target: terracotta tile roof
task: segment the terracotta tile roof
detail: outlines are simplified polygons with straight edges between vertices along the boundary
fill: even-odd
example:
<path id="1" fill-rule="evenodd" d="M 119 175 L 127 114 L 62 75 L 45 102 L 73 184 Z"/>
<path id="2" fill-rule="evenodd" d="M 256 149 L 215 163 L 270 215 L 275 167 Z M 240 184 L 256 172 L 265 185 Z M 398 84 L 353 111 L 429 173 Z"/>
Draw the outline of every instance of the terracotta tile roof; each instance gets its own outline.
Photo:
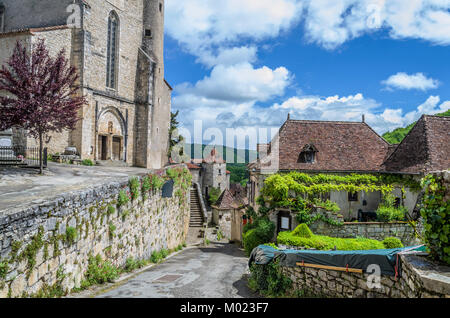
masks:
<path id="1" fill-rule="evenodd" d="M 370 127 L 365 122 L 351 122 L 294 120 L 288 119 L 282 126 L 278 132 L 279 138 L 279 170 L 332 171 L 379 171 L 386 156 L 390 145 Z M 313 163 L 303 163 L 299 161 L 300 153 L 305 149 L 313 149 L 315 152 L 315 159 Z M 252 163 L 249 168 L 259 168 L 258 164 Z M 272 147 L 272 142 L 268 147 Z M 270 152 L 269 156 L 274 155 Z"/>
<path id="2" fill-rule="evenodd" d="M 387 158 L 384 164 L 385 169 L 388 171 L 423 173 L 427 173 L 432 171 L 445 170 L 450 168 L 450 117 L 441 117 L 437 116 L 423 115 L 403 140 L 391 154 Z"/>
<path id="3" fill-rule="evenodd" d="M 192 170 L 200 169 L 202 168 L 198 165 L 193 163 L 186 163 L 186 165 L 188 168 L 189 169 L 194 169 Z"/>
<path id="4" fill-rule="evenodd" d="M 221 195 L 216 203 L 213 207 L 219 209 L 231 209 L 238 208 L 239 205 L 235 202 L 235 199 L 231 193 L 227 188 Z"/>

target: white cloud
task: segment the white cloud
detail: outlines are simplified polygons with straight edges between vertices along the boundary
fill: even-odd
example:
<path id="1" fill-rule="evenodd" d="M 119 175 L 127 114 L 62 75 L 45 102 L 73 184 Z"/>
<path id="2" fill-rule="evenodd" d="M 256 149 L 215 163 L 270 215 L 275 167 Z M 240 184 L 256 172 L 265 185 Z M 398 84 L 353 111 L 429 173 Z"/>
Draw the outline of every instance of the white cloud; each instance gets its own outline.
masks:
<path id="1" fill-rule="evenodd" d="M 204 62 L 209 66 L 214 63 L 210 59 L 216 55 L 220 60 L 220 51 L 232 48 L 239 40 L 246 39 L 258 40 L 279 35 L 281 31 L 288 30 L 301 16 L 302 3 L 297 0 L 206 0 L 191 0 L 187 1 L 166 0 L 166 33 L 176 40 L 190 53 L 199 57 L 199 62 Z M 244 54 L 239 62 L 248 62 L 248 55 Z M 234 59 L 239 55 L 234 55 Z"/>
<path id="2" fill-rule="evenodd" d="M 403 72 L 399 72 L 391 76 L 386 80 L 382 81 L 382 85 L 383 83 L 389 89 L 403 89 L 408 90 L 415 89 L 425 91 L 429 89 L 433 89 L 439 87 L 439 81 L 431 78 L 427 78 L 423 73 L 418 73 L 409 75 L 409 74 Z"/>
<path id="3" fill-rule="evenodd" d="M 450 1 L 446 0 L 355 0 L 304 0 L 306 11 L 304 18 L 305 24 L 306 38 L 311 42 L 317 43 L 329 49 L 333 49 L 352 39 L 367 33 L 375 32 L 382 28 L 387 29 L 393 39 L 413 38 L 426 40 L 432 43 L 440 45 L 450 45 Z"/>
<path id="4" fill-rule="evenodd" d="M 214 101 L 200 96 L 188 95 L 176 97 L 174 104 L 176 108 L 184 102 L 189 101 L 188 105 L 196 105 L 196 107 L 187 107 L 180 113 L 185 127 L 191 130 L 195 120 L 202 120 L 204 129 L 211 127 L 217 128 L 222 131 L 225 137 L 225 128 L 235 128 L 248 129 L 252 127 L 260 127 L 279 128 L 289 112 L 292 119 L 315 120 L 348 121 L 361 121 L 362 115 L 365 114 L 366 122 L 380 134 L 399 127 L 403 127 L 419 119 L 422 114 L 433 114 L 450 109 L 450 101 L 440 102 L 439 96 L 431 96 L 414 110 L 404 114 L 402 109 L 383 108 L 381 104 L 373 99 L 364 97 L 361 93 L 347 96 L 331 96 L 327 97 L 313 96 L 297 96 L 289 98 L 280 104 L 276 103 L 268 107 L 263 107 L 254 100 L 240 103 L 229 101 Z M 256 145 L 251 145 L 252 149 Z"/>
<path id="5" fill-rule="evenodd" d="M 291 79 L 289 72 L 286 68 L 280 67 L 273 70 L 265 66 L 256 69 L 249 63 L 243 63 L 234 65 L 218 65 L 213 68 L 210 75 L 199 81 L 195 85 L 183 84 L 177 87 L 177 93 L 182 94 L 201 96 L 207 100 L 220 101 L 245 102 L 258 101 L 266 101 L 275 96 L 282 96 Z"/>

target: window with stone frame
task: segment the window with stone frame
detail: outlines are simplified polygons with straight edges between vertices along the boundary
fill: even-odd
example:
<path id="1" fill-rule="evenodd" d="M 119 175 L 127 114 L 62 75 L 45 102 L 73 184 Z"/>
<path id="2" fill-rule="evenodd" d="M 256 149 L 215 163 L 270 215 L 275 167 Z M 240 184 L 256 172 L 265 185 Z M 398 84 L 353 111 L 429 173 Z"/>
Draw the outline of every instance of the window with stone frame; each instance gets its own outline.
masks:
<path id="1" fill-rule="evenodd" d="M 119 34 L 119 18 L 115 12 L 111 12 L 109 17 L 108 24 L 107 54 L 107 80 L 106 87 L 113 89 L 117 89 L 118 54 Z"/>
<path id="2" fill-rule="evenodd" d="M 4 5 L 0 4 L 0 32 L 4 32 L 5 26 L 5 12 L 6 10 Z"/>
<path id="3" fill-rule="evenodd" d="M 316 154 L 318 151 L 316 147 L 312 144 L 306 144 L 303 148 L 299 156 L 298 161 L 300 163 L 314 163 L 316 160 Z"/>

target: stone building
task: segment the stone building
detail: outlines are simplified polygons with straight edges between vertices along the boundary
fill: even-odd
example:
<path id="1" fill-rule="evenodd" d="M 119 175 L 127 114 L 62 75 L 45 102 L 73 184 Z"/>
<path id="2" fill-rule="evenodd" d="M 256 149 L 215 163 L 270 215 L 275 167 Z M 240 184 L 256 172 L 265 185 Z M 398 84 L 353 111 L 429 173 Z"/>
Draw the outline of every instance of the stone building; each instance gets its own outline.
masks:
<path id="1" fill-rule="evenodd" d="M 44 140 L 50 154 L 61 153 L 68 146 L 76 147 L 82 159 L 122 161 L 129 165 L 151 168 L 159 168 L 167 164 L 168 132 L 170 123 L 171 95 L 172 87 L 164 80 L 164 0 L 0 0 L 0 64 L 4 64 L 11 54 L 17 41 L 23 41 L 29 48 L 40 39 L 44 39 L 52 55 L 65 48 L 66 56 L 77 69 L 80 76 L 79 82 L 81 93 L 86 96 L 88 103 L 79 112 L 80 120 L 74 130 L 45 136 Z M 13 130 L 1 138 L 11 139 L 14 145 L 35 146 L 37 141 L 29 138 L 23 138 L 21 131 Z"/>
<path id="2" fill-rule="evenodd" d="M 202 190 L 203 197 L 207 199 L 211 188 L 219 188 L 221 193 L 230 188 L 230 173 L 227 169 L 226 163 L 214 147 L 211 151 L 210 155 L 203 159 L 193 159 L 187 165 L 193 177 L 193 181 L 199 184 Z"/>
<path id="3" fill-rule="evenodd" d="M 250 176 L 249 195 L 249 204 L 256 209 L 258 208 L 256 199 L 259 195 L 265 179 L 273 173 L 295 171 L 313 174 L 328 173 L 344 175 L 354 173 L 387 173 L 409 175 L 418 180 L 428 172 L 450 169 L 450 118 L 423 115 L 411 131 L 399 145 L 390 145 L 369 126 L 364 122 L 344 122 L 297 120 L 287 119 L 271 143 L 258 145 L 259 158 L 248 165 Z M 338 204 L 345 221 L 357 220 L 360 212 L 375 212 L 382 199 L 382 192 L 360 192 L 352 194 L 342 191 L 332 191 L 326 198 Z M 406 188 L 404 197 L 400 188 L 395 188 L 393 194 L 397 197 L 398 203 L 406 207 L 410 213 L 414 211 L 419 193 Z M 296 225 L 290 212 L 280 210 L 277 214 L 272 216 L 279 230 L 292 230 Z"/>

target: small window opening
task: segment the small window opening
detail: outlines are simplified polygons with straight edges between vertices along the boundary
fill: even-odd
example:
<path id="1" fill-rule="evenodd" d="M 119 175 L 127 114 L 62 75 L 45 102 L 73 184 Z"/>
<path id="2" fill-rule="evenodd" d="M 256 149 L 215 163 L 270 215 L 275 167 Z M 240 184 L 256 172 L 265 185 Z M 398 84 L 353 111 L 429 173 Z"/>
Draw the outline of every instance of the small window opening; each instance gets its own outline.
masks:
<path id="1" fill-rule="evenodd" d="M 356 192 L 353 193 L 349 192 L 348 195 L 348 201 L 358 201 L 358 193 Z"/>

